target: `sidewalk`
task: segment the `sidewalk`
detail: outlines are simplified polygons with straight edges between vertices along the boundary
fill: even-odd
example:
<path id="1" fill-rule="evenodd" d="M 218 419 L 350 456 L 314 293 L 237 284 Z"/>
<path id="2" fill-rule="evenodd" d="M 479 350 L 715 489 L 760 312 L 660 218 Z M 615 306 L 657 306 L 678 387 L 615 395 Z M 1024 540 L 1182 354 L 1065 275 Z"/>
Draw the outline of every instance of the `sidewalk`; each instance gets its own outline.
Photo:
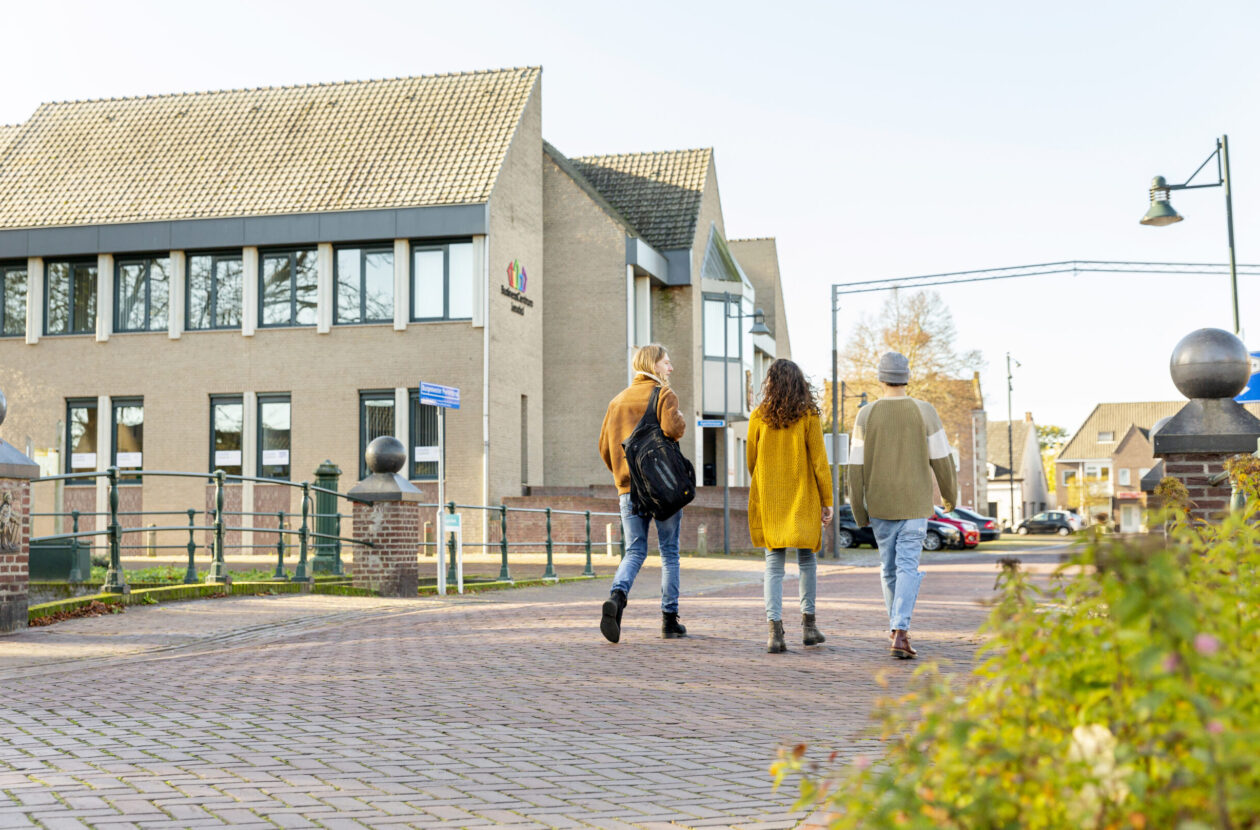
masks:
<path id="1" fill-rule="evenodd" d="M 608 580 L 458 597 L 393 600 L 303 595 L 227 599 L 133 608 L 122 615 L 74 620 L 0 639 L 0 827 L 491 827 L 791 827 L 801 818 L 789 812 L 795 791 L 772 792 L 768 770 L 778 746 L 805 740 L 819 759 L 835 748 L 844 760 L 879 748 L 862 733 L 872 701 L 881 694 L 874 675 L 887 670 L 896 689 L 915 664 L 889 660 L 876 570 L 826 562 L 820 567 L 818 616 L 829 642 L 803 650 L 796 621 L 786 614 L 790 653 L 766 655 L 759 561 L 686 558 L 682 618 L 694 636 L 676 641 L 659 640 L 658 569 L 645 567 L 630 601 L 621 645 L 606 644 L 597 632 L 598 606 L 608 589 Z M 922 656 L 963 670 L 975 651 L 974 631 L 986 612 L 974 602 L 992 591 L 996 554 L 974 552 L 932 555 L 913 627 Z"/>

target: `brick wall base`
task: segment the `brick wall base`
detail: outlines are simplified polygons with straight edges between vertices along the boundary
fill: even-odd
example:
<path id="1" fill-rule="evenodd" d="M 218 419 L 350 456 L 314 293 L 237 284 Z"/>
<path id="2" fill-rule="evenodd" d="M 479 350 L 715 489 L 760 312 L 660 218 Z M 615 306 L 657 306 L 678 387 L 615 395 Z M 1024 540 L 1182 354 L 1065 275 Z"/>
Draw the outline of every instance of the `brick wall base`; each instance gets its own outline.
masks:
<path id="1" fill-rule="evenodd" d="M 1193 503 L 1191 517 L 1207 521 L 1215 521 L 1228 511 L 1231 488 L 1229 480 L 1215 486 L 1209 484 L 1208 479 L 1224 470 L 1224 462 L 1236 453 L 1171 453 L 1163 456 L 1166 476 L 1177 479 L 1185 486 Z"/>
<path id="2" fill-rule="evenodd" d="M 419 504 L 412 502 L 376 502 L 368 504 L 355 503 L 353 515 L 353 538 L 372 543 L 372 547 L 355 546 L 352 574 L 354 586 L 368 589 L 388 597 L 415 597 L 418 593 L 419 562 L 418 557 L 421 528 L 421 516 Z"/>
<path id="3" fill-rule="evenodd" d="M 30 486 L 29 481 L 16 479 L 0 479 L 0 634 L 26 628 L 29 584 Z"/>

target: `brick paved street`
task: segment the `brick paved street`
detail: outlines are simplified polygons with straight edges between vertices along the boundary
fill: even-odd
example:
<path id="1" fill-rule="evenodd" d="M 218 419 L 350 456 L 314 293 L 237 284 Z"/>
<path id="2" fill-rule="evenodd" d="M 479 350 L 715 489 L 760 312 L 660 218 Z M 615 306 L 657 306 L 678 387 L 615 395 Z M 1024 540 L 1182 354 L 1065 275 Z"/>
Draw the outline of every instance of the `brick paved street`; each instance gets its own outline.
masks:
<path id="1" fill-rule="evenodd" d="M 879 749 L 861 736 L 880 670 L 904 678 L 915 664 L 888 660 L 876 570 L 826 562 L 820 569 L 818 614 L 829 642 L 809 651 L 799 645 L 799 621 L 786 615 L 791 653 L 767 655 L 759 561 L 685 559 L 682 618 L 694 636 L 680 641 L 659 640 L 658 570 L 646 567 L 631 599 L 621 645 L 604 643 L 595 625 L 608 580 L 462 597 L 392 600 L 314 596 L 254 597 L 132 608 L 122 615 L 74 620 L 0 639 L 0 827 L 576 827 L 793 827 L 801 817 L 789 813 L 794 791 L 772 792 L 767 769 L 779 745 L 802 740 L 847 758 Z M 975 603 L 992 590 L 995 554 L 988 552 L 932 555 L 914 625 L 921 656 L 963 668 L 970 662 L 983 609 Z M 1050 563 L 1058 549 L 1024 544 L 1020 556 Z M 787 580 L 784 594 L 795 596 L 796 579 Z"/>

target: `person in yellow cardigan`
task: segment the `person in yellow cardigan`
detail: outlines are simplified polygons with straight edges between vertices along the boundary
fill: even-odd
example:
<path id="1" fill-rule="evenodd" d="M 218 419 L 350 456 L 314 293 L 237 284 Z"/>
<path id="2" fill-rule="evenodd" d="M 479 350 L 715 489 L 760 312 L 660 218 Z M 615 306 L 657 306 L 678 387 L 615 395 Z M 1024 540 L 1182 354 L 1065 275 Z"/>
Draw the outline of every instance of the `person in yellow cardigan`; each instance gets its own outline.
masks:
<path id="1" fill-rule="evenodd" d="M 816 551 L 820 548 L 822 529 L 833 518 L 831 479 L 825 454 L 818 408 L 812 391 L 800 368 L 791 360 L 779 359 L 770 366 L 763 384 L 761 404 L 750 414 L 746 453 L 751 482 L 747 512 L 752 543 L 766 550 L 766 569 L 763 582 L 766 614 L 769 625 L 768 653 L 786 652 L 782 619 L 782 585 L 788 548 L 796 548 L 804 646 L 816 645 L 826 641 L 816 624 Z"/>

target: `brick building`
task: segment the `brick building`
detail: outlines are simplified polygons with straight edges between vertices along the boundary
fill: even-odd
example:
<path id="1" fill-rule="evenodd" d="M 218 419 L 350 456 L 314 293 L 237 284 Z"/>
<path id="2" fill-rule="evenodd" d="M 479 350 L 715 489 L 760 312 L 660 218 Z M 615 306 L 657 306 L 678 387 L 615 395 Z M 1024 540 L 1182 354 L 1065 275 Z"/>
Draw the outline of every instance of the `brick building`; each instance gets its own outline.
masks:
<path id="1" fill-rule="evenodd" d="M 24 124 L 0 130 L 0 379 L 12 405 L 5 437 L 30 447 L 50 471 L 81 472 L 108 468 L 226 472 L 265 479 L 304 480 L 327 458 L 358 480 L 363 448 L 376 435 L 394 434 L 410 449 L 406 475 L 433 498 L 439 413 L 417 398 L 421 380 L 460 388 L 462 407 L 444 418 L 448 497 L 462 503 L 495 504 L 529 486 L 607 484 L 595 447 L 606 401 L 626 383 L 633 347 L 654 340 L 667 344 L 677 370 L 673 382 L 692 428 L 683 447 L 701 469 L 729 439 L 731 470 L 739 470 L 740 429 L 696 432 L 695 418 L 728 410 L 738 423 L 769 360 L 789 353 L 774 240 L 727 241 L 712 149 L 568 158 L 542 140 L 542 72 L 527 68 L 386 80 L 44 104 Z M 124 509 L 177 510 L 205 503 L 201 481 L 168 481 L 125 488 Z M 292 509 L 289 488 L 247 482 L 232 489 L 230 505 L 246 511 Z M 103 510 L 103 487 L 65 486 L 64 509 Z M 727 295 L 732 336 L 725 354 L 716 352 Z M 771 336 L 747 334 L 759 307 L 766 307 Z M 731 402 L 723 408 L 720 392 L 723 366 L 731 378 Z"/>

